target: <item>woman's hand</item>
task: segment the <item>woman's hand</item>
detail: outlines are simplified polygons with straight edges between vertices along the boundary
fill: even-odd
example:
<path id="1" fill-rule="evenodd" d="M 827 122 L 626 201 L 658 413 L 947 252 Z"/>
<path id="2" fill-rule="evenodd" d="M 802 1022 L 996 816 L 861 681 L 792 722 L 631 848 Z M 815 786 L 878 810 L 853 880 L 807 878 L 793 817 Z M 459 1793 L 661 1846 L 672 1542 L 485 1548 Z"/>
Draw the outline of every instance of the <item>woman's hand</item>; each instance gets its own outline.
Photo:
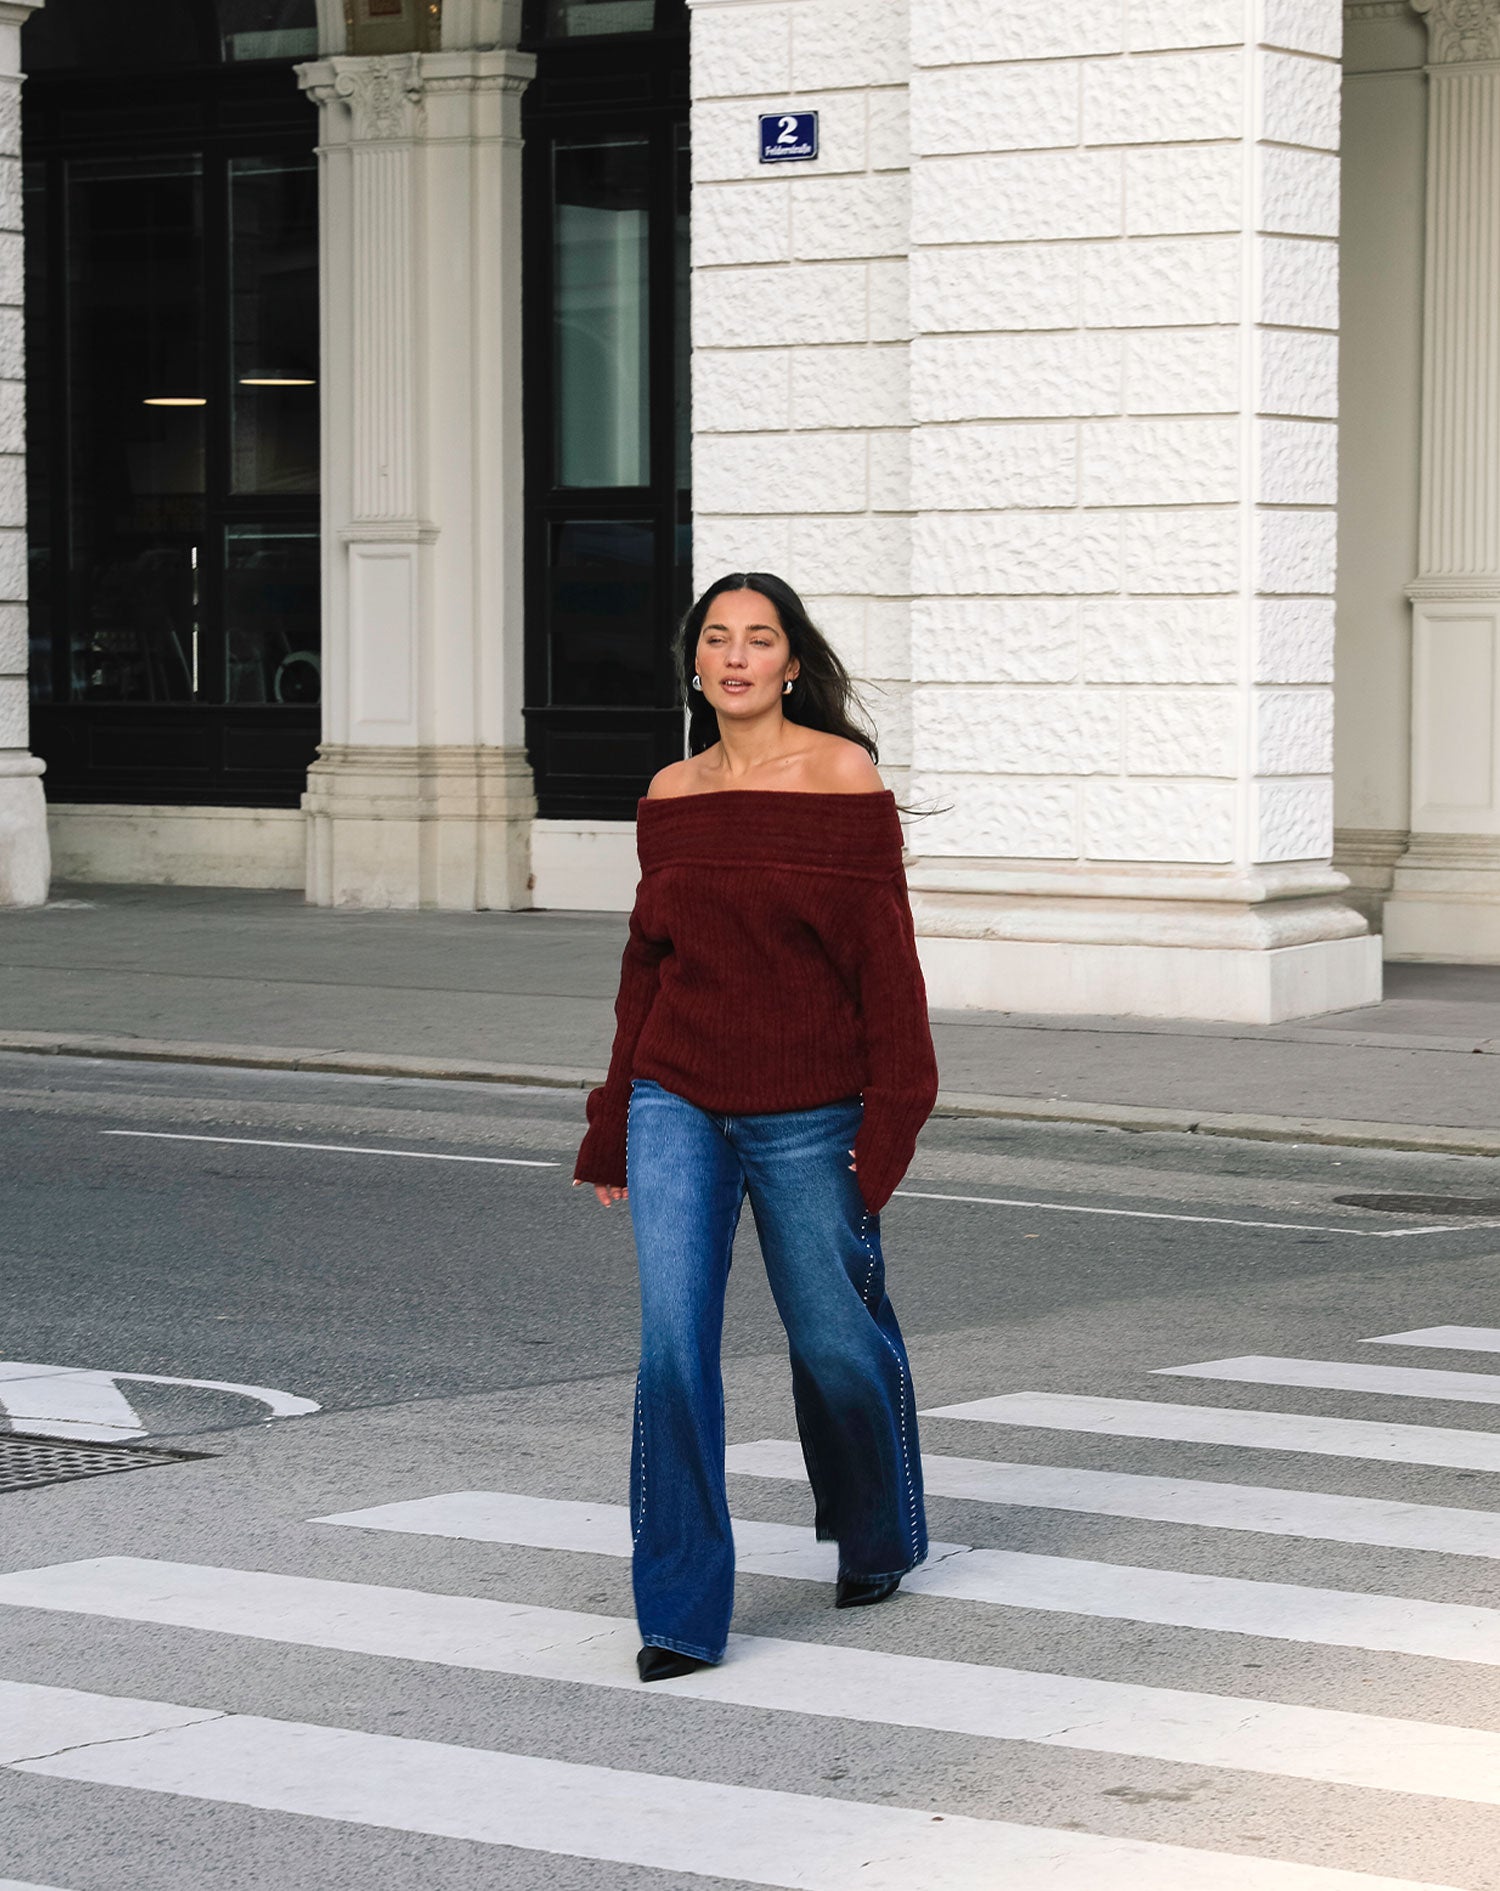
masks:
<path id="1" fill-rule="evenodd" d="M 593 1184 L 595 1194 L 601 1205 L 608 1206 L 616 1202 L 628 1200 L 628 1189 L 621 1186 Z M 584 1186 L 581 1182 L 574 1180 L 572 1187 Z"/>

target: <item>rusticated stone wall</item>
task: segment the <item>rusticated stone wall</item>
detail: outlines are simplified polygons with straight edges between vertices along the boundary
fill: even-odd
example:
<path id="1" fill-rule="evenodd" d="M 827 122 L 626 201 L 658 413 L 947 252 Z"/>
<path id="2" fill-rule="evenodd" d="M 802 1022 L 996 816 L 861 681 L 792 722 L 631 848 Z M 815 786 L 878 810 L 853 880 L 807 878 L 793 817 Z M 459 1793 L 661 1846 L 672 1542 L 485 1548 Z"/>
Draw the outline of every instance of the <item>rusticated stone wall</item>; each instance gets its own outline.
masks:
<path id="1" fill-rule="evenodd" d="M 20 144 L 20 31 L 37 0 L 0 0 L 0 906 L 34 906 L 46 901 L 51 877 L 41 763 L 29 753 L 25 396 L 23 250 Z"/>
<path id="2" fill-rule="evenodd" d="M 1121 0 L 697 0 L 694 9 L 695 485 L 700 579 L 737 564 L 779 568 L 814 599 L 873 696 L 895 782 L 955 807 L 921 829 L 923 854 L 994 860 L 1232 864 L 1327 859 L 1331 845 L 1332 615 L 1336 487 L 1339 38 L 1338 0 L 1208 0 L 1188 6 Z M 779 169 L 758 165 L 756 115 L 781 106 L 821 110 L 824 150 L 817 164 Z"/>
<path id="3" fill-rule="evenodd" d="M 694 501 L 696 574 L 701 584 L 732 568 L 778 570 L 803 592 L 864 689 L 878 719 L 883 767 L 894 786 L 902 782 L 909 754 L 910 619 L 907 89 L 910 67 L 905 0 L 781 0 L 777 5 L 697 0 L 693 14 Z M 758 163 L 758 113 L 789 107 L 820 112 L 821 154 L 816 163 L 775 167 Z"/>
<path id="4" fill-rule="evenodd" d="M 923 832 L 923 853 L 992 859 L 1218 864 L 1327 859 L 1330 845 L 1331 650 L 1335 504 L 1339 23 L 1338 5 L 1113 5 L 1081 0 L 990 7 L 973 0 L 938 0 L 914 13 L 913 150 L 914 639 L 916 791 L 956 803 L 955 814 Z"/>
<path id="5" fill-rule="evenodd" d="M 1337 485 L 1341 0 L 693 0 L 695 483 L 700 580 L 731 566 L 779 568 L 818 605 L 876 708 L 887 780 L 929 816 L 908 826 L 913 912 L 937 1003 L 1269 1019 L 1370 1000 L 1379 988 L 1378 956 L 1332 867 L 1332 677 Z M 786 170 L 758 164 L 757 113 L 792 108 L 822 112 L 822 158 Z"/>

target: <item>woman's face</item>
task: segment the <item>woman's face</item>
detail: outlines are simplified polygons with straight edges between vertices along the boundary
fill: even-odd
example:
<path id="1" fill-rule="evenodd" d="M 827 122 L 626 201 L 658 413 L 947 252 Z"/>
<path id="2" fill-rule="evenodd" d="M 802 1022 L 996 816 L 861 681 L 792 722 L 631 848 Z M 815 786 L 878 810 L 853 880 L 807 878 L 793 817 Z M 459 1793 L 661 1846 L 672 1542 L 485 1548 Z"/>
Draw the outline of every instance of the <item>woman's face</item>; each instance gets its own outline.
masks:
<path id="1" fill-rule="evenodd" d="M 773 603 L 757 592 L 744 589 L 720 593 L 711 604 L 698 638 L 695 663 L 705 697 L 719 715 L 740 718 L 761 714 L 780 701 L 785 681 L 797 675 L 799 667 Z"/>

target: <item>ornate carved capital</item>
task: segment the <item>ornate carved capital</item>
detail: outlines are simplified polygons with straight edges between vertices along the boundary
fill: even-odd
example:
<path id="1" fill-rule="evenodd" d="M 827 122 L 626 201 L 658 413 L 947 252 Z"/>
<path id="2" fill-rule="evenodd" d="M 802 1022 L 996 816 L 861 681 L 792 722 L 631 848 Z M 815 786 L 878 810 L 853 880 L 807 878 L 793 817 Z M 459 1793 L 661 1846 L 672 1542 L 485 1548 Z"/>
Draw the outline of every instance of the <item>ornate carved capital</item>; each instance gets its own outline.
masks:
<path id="1" fill-rule="evenodd" d="M 1452 64 L 1500 59 L 1500 0 L 1411 0 L 1412 7 L 1424 18 L 1428 29 L 1432 64 Z"/>
<path id="2" fill-rule="evenodd" d="M 423 127 L 423 74 L 420 54 L 369 57 L 340 57 L 329 62 L 335 71 L 334 93 L 348 105 L 353 119 L 353 132 L 356 142 L 382 142 L 420 137 Z"/>

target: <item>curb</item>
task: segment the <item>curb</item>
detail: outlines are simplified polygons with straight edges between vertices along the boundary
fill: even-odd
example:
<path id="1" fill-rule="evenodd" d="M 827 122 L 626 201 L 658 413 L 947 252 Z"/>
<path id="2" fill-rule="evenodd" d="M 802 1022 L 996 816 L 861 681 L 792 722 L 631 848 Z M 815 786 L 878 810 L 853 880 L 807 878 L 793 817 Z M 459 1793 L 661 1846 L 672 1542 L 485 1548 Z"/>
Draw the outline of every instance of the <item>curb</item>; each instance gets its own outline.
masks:
<path id="1" fill-rule="evenodd" d="M 1251 1140 L 1477 1156 L 1500 1157 L 1500 1132 L 1459 1127 L 1183 1110 L 1157 1107 L 940 1092 L 933 1115 L 946 1118 L 977 1118 L 1213 1136 Z M 0 1052 L 319 1074 L 352 1075 L 587 1090 L 603 1082 L 603 1072 L 571 1067 L 515 1065 L 381 1053 L 211 1044 L 85 1034 L 0 1032 Z"/>
<path id="2" fill-rule="evenodd" d="M 0 1032 L 0 1052 L 321 1074 L 361 1075 L 454 1082 L 504 1084 L 587 1089 L 604 1081 L 601 1073 L 579 1068 L 495 1064 L 483 1061 L 320 1049 L 229 1045 L 85 1034 Z"/>

